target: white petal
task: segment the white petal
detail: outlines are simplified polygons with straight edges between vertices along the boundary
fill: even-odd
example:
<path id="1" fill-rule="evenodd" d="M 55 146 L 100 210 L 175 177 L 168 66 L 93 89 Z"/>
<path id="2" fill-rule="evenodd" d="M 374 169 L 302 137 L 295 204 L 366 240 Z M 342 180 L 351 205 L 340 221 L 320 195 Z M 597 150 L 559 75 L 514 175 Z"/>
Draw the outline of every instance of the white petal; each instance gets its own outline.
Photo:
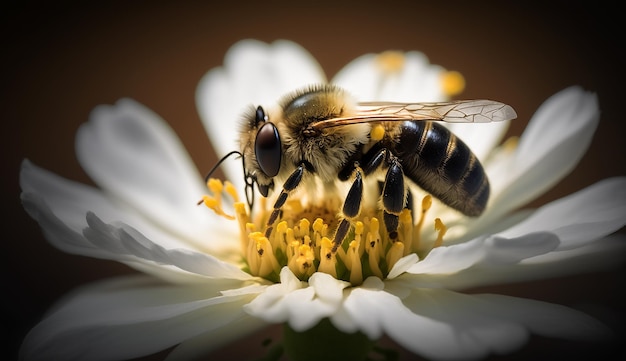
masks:
<path id="1" fill-rule="evenodd" d="M 291 328 L 299 332 L 306 330 L 316 325 L 320 320 L 333 314 L 339 307 L 343 298 L 343 289 L 349 286 L 349 283 L 338 280 L 324 273 L 315 273 L 311 278 L 309 284 L 299 281 L 286 266 L 281 271 L 281 283 L 272 285 L 268 287 L 250 303 L 244 306 L 245 310 L 251 315 L 273 323 L 288 322 Z"/>
<path id="2" fill-rule="evenodd" d="M 416 274 L 453 274 L 474 266 L 488 266 L 517 263 L 524 259 L 547 253 L 555 249 L 560 242 L 554 234 L 543 232 L 529 233 L 516 238 L 507 238 L 499 236 L 491 236 L 478 238 L 468 242 L 433 249 L 423 260 L 412 265 L 406 272 Z"/>
<path id="3" fill-rule="evenodd" d="M 579 87 L 569 87 L 545 101 L 535 114 L 521 137 L 519 145 L 512 156 L 505 159 L 508 169 L 503 176 L 491 179 L 493 193 L 494 197 L 488 211 L 501 214 L 525 204 L 549 189 L 573 169 L 587 149 L 597 126 L 599 118 L 598 100 L 595 94 L 586 92 Z"/>
<path id="4" fill-rule="evenodd" d="M 403 54 L 404 58 L 403 64 L 397 69 L 391 71 L 386 69 L 381 63 L 381 58 L 379 54 L 366 54 L 355 59 L 338 72 L 332 80 L 332 83 L 344 88 L 360 101 L 383 101 L 416 102 L 441 101 L 447 99 L 442 87 L 441 77 L 445 71 L 442 67 L 430 64 L 426 56 L 422 52 L 412 51 Z"/>
<path id="5" fill-rule="evenodd" d="M 391 337 L 408 349 L 433 359 L 472 359 L 483 358 L 492 353 L 499 354 L 511 352 L 520 347 L 526 342 L 530 332 L 545 336 L 577 340 L 582 339 L 598 339 L 609 335 L 608 329 L 596 320 L 579 312 L 565 307 L 542 302 L 497 295 L 465 295 L 441 289 L 414 289 L 411 295 L 401 301 L 414 313 L 404 316 L 407 320 L 394 326 L 390 325 L 387 331 Z M 425 319 L 431 324 L 427 329 Z M 428 335 L 428 339 L 424 339 L 423 335 Z"/>
<path id="6" fill-rule="evenodd" d="M 242 305 L 250 300 L 253 295 L 243 296 L 219 296 L 216 289 L 208 283 L 200 287 L 184 287 L 158 283 L 152 278 L 134 277 L 103 282 L 78 290 L 59 306 L 28 334 L 21 349 L 22 359 L 62 360 L 77 359 L 104 360 L 109 359 L 129 359 L 154 353 L 206 332 L 217 329 L 245 316 L 242 312 Z"/>
<path id="7" fill-rule="evenodd" d="M 297 44 L 283 40 L 268 44 L 253 40 L 243 40 L 233 45 L 226 54 L 223 67 L 212 69 L 200 81 L 196 94 L 196 100 L 202 121 L 219 158 L 232 150 L 238 150 L 238 124 L 241 120 L 242 115 L 251 105 L 256 106 L 260 105 L 267 106 L 274 104 L 286 94 L 309 84 L 326 82 L 325 76 L 319 65 L 309 53 Z M 228 179 L 234 182 L 238 189 L 243 189 L 243 178 L 239 162 L 226 162 L 223 166 Z"/>
<path id="8" fill-rule="evenodd" d="M 207 192 L 200 175 L 177 137 L 162 119 L 143 106 L 129 99 L 122 99 L 112 106 L 100 106 L 93 110 L 89 122 L 82 125 L 78 132 L 76 140 L 77 156 L 82 166 L 100 187 L 127 202 L 167 230 L 199 245 L 203 242 L 202 237 L 208 233 L 211 223 L 218 224 L 217 220 L 213 222 L 207 209 L 195 205 L 201 196 Z"/>
<path id="9" fill-rule="evenodd" d="M 161 247 L 168 249 L 197 249 L 180 237 L 170 234 L 158 225 L 148 220 L 126 204 L 104 194 L 100 191 L 89 186 L 68 180 L 36 166 L 26 159 L 22 164 L 20 176 L 20 184 L 23 191 L 22 196 L 22 201 L 25 208 L 30 215 L 39 222 L 48 240 L 55 246 L 69 253 L 108 259 L 117 259 L 106 247 L 98 248 L 84 238 L 82 234 L 83 230 L 88 227 L 86 216 L 90 212 L 96 214 L 103 222 L 110 223 L 121 222 L 129 224 Z M 233 233 L 228 233 L 220 229 L 215 229 L 212 233 L 212 237 L 206 237 L 201 249 L 215 252 L 228 249 L 227 245 L 238 243 L 225 241 L 233 238 Z M 214 243 L 219 246 L 211 248 Z"/>
<path id="10" fill-rule="evenodd" d="M 166 249 L 153 242 L 135 229 L 123 223 L 115 225 L 105 223 L 92 213 L 88 213 L 87 220 L 89 227 L 82 231 L 86 238 L 100 248 L 105 249 L 115 255 L 117 260 L 126 261 L 140 261 L 175 267 L 190 273 L 216 279 L 226 279 L 251 280 L 253 277 L 235 265 L 218 259 L 208 254 L 181 248 L 175 249 Z"/>
<path id="11" fill-rule="evenodd" d="M 477 287 L 501 284 L 505 283 L 526 282 L 590 272 L 602 272 L 622 266 L 626 263 L 626 236 L 617 234 L 595 241 L 585 246 L 569 250 L 549 252 L 522 260 L 518 263 L 508 264 L 489 264 L 482 268 L 479 262 L 476 267 L 469 267 L 451 277 L 447 274 L 415 274 L 405 273 L 393 280 L 394 284 L 406 287 L 427 287 L 442 288 L 454 290 L 464 290 Z M 395 288 L 393 293 L 400 294 Z"/>
<path id="12" fill-rule="evenodd" d="M 561 241 L 560 250 L 575 248 L 581 246 L 612 233 L 626 225 L 626 177 L 618 177 L 603 180 L 578 192 L 550 203 L 541 207 L 528 218 L 500 234 L 505 237 L 512 237 L 529 232 L 538 231 L 545 231 L 552 232 L 558 236 Z"/>

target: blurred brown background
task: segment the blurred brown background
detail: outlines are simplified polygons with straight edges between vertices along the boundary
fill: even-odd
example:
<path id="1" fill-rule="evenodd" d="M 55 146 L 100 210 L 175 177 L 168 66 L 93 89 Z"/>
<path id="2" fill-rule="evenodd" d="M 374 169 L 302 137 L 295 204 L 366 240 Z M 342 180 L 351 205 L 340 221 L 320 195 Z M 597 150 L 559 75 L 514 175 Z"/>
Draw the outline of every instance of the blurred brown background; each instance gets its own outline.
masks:
<path id="1" fill-rule="evenodd" d="M 55 300 L 75 286 L 97 279 L 132 272 L 127 267 L 111 262 L 66 255 L 48 245 L 36 223 L 20 207 L 18 177 L 20 163 L 24 158 L 70 179 L 91 183 L 76 161 L 73 146 L 75 131 L 97 104 L 112 103 L 122 97 L 133 97 L 167 120 L 181 138 L 201 171 L 205 173 L 216 160 L 197 113 L 193 95 L 198 81 L 208 69 L 221 65 L 226 49 L 241 38 L 254 38 L 266 41 L 284 38 L 296 41 L 313 53 L 331 78 L 344 64 L 364 53 L 393 49 L 425 51 L 432 62 L 463 73 L 468 84 L 462 98 L 495 98 L 514 106 L 519 115 L 509 134 L 519 134 L 534 111 L 547 97 L 568 86 L 578 84 L 598 93 L 603 117 L 590 149 L 575 171 L 554 189 L 535 202 L 534 206 L 556 199 L 609 176 L 625 175 L 624 134 L 624 38 L 618 31 L 618 9 L 574 1 L 554 2 L 550 5 L 504 5 L 494 1 L 473 4 L 402 1 L 349 3 L 268 1 L 235 3 L 179 2 L 175 5 L 158 2 L 105 2 L 78 6 L 56 1 L 54 6 L 30 2 L 13 2 L 0 12 L 2 47 L 0 110 L 2 121 L 2 202 L 5 231 L 1 263 L 3 279 L 2 335 L 4 359 L 14 359 L 19 341 Z M 616 271 L 479 290 L 540 299 L 582 309 L 610 323 L 623 335 L 624 269 Z M 533 337 L 528 346 L 515 354 L 493 360 L 541 359 L 553 356 L 574 359 L 578 355 L 613 356 L 620 346 L 579 344 Z M 244 341 L 245 349 L 259 350 L 264 332 Z M 216 360 L 240 353 L 242 347 L 230 346 L 215 355 Z M 267 332 L 274 334 L 278 328 L 270 328 Z M 609 311 L 597 306 L 610 306 Z"/>

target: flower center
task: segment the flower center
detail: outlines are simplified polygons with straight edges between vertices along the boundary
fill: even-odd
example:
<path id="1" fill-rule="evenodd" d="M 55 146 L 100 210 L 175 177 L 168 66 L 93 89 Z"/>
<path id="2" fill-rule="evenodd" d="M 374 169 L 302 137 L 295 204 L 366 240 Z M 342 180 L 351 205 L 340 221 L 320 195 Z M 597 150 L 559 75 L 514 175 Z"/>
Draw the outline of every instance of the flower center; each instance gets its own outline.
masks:
<path id="1" fill-rule="evenodd" d="M 223 183 L 216 179 L 211 179 L 206 183 L 212 195 L 205 195 L 198 204 L 203 204 L 225 218 L 238 221 L 240 232 L 241 251 L 246 263 L 245 270 L 255 276 L 262 277 L 274 282 L 278 282 L 281 268 L 287 266 L 299 279 L 306 281 L 314 272 L 323 272 L 356 285 L 361 284 L 366 277 L 373 276 L 384 279 L 399 259 L 418 249 L 426 215 L 432 204 L 432 196 L 426 195 L 422 200 L 418 218 L 414 217 L 410 209 L 404 209 L 399 216 L 398 238 L 392 240 L 379 220 L 382 219 L 382 210 L 364 208 L 356 219 L 352 220 L 350 230 L 340 246 L 334 252 L 332 241 L 335 229 L 339 223 L 337 212 L 341 205 L 338 199 L 332 198 L 325 199 L 316 204 L 305 204 L 294 195 L 285 203 L 269 236 L 265 236 L 266 224 L 272 210 L 268 205 L 266 198 L 261 198 L 261 203 L 257 213 L 253 217 L 244 203 L 239 201 L 239 197 L 233 185 L 227 181 Z M 438 217 L 434 221 L 437 237 L 433 243 L 433 248 L 441 245 L 447 228 Z M 223 210 L 222 203 L 224 194 L 234 201 L 234 215 L 229 214 Z"/>

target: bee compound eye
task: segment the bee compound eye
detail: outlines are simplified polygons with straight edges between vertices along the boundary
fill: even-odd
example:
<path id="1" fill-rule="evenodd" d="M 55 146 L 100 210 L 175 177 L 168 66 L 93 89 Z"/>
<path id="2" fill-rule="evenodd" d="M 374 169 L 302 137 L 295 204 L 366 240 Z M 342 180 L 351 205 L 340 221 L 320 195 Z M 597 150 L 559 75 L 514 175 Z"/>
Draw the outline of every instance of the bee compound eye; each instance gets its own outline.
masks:
<path id="1" fill-rule="evenodd" d="M 255 154 L 259 165 L 264 174 L 268 177 L 272 177 L 276 176 L 280 168 L 282 153 L 281 143 L 278 131 L 274 124 L 268 122 L 261 126 L 257 134 L 255 142 Z"/>

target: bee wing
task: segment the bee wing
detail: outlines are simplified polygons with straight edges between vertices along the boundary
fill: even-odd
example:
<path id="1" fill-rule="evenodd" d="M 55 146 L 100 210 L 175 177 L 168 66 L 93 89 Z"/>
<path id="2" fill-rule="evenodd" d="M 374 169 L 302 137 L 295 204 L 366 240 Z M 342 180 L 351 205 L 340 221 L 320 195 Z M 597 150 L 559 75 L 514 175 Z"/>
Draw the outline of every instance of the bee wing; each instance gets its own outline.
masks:
<path id="1" fill-rule="evenodd" d="M 350 116 L 324 120 L 313 123 L 312 127 L 319 130 L 325 128 L 358 123 L 389 121 L 403 121 L 407 120 L 420 121 L 440 121 L 456 123 L 479 123 L 494 122 L 514 119 L 518 116 L 511 106 L 493 100 L 461 100 L 457 101 L 426 103 L 367 102 L 357 103 L 356 113 Z"/>

